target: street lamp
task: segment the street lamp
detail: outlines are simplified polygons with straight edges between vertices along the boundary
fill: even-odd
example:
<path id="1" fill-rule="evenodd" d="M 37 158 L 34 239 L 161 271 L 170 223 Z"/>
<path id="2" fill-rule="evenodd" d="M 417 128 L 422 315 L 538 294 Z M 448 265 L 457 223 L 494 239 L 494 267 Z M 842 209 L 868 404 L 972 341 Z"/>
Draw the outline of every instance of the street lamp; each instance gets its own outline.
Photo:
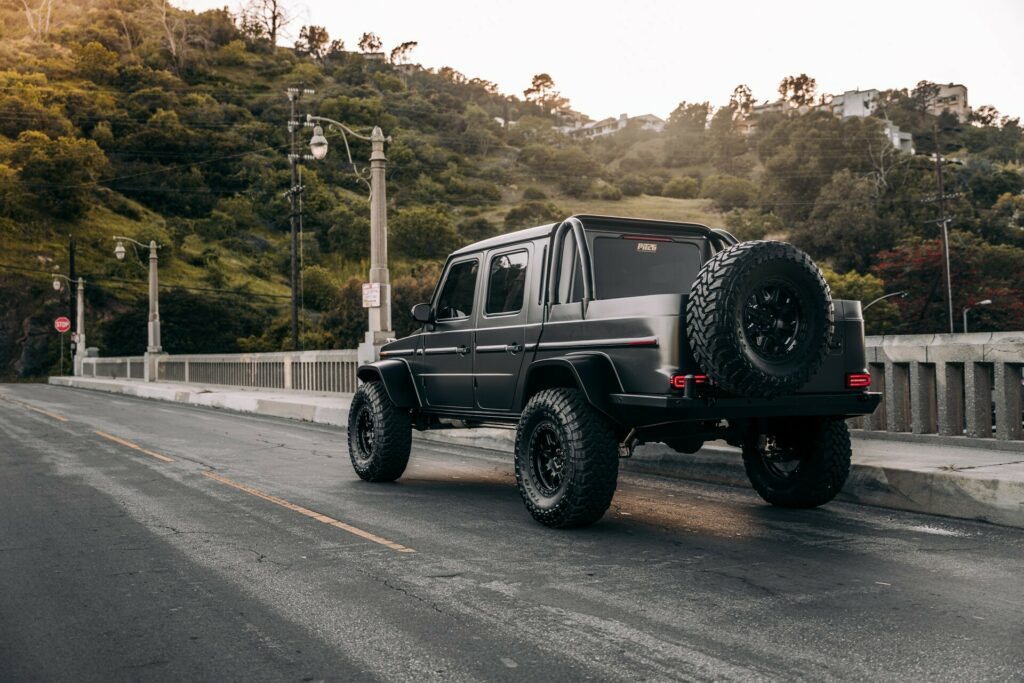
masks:
<path id="1" fill-rule="evenodd" d="M 59 273 L 53 273 L 53 289 L 60 292 L 63 287 L 61 280 L 77 285 L 77 299 L 75 333 L 71 339 L 75 345 L 73 365 L 74 376 L 82 376 L 82 360 L 85 356 L 86 345 L 84 303 L 84 290 L 85 282 L 83 278 L 72 279 Z"/>
<path id="2" fill-rule="evenodd" d="M 876 303 L 894 296 L 900 296 L 900 298 L 904 298 L 908 295 L 908 291 L 899 291 L 887 294 L 886 294 L 873 300 L 869 303 L 863 307 L 862 312 L 866 310 Z"/>
<path id="3" fill-rule="evenodd" d="M 369 275 L 369 288 L 376 291 L 377 297 L 370 297 L 378 303 L 369 307 L 369 326 L 364 343 L 360 344 L 357 358 L 360 364 L 376 361 L 381 345 L 394 335 L 392 329 L 390 280 L 387 262 L 387 225 L 385 180 L 386 158 L 384 151 L 384 143 L 392 139 L 385 136 L 379 126 L 375 126 L 369 137 L 358 133 L 340 122 L 324 117 L 307 114 L 305 125 L 314 129 L 309 143 L 311 155 L 318 160 L 326 158 L 329 146 L 320 123 L 341 134 L 349 162 L 358 178 L 368 185 L 370 190 L 371 260 Z M 356 169 L 348 142 L 348 136 L 371 142 L 370 175 L 368 182 Z"/>
<path id="4" fill-rule="evenodd" d="M 157 377 L 156 366 L 157 359 L 161 352 L 159 307 L 158 296 L 158 258 L 157 251 L 160 247 L 153 239 L 147 245 L 130 238 L 121 236 L 113 236 L 117 243 L 113 253 L 119 261 L 123 261 L 126 255 L 125 242 L 141 247 L 149 249 L 149 305 L 147 350 L 145 354 L 144 371 L 144 380 L 150 382 L 155 381 Z"/>
<path id="5" fill-rule="evenodd" d="M 963 318 L 963 332 L 966 334 L 968 331 L 968 311 L 972 309 L 972 307 L 979 306 L 985 306 L 990 305 L 993 303 L 991 299 L 984 299 L 984 300 L 977 302 L 971 306 L 964 307 L 962 314 Z"/>

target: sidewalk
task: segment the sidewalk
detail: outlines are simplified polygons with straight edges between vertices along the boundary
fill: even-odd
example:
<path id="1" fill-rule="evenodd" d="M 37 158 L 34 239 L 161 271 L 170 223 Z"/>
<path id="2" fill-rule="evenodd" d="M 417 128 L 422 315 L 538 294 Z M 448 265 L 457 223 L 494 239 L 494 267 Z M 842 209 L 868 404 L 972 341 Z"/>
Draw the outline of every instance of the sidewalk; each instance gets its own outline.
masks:
<path id="1" fill-rule="evenodd" d="M 1024 454 L 983 448 L 861 438 L 854 432 L 852 473 L 839 499 L 854 503 L 995 523 L 1024 529 Z M 267 390 L 86 378 L 52 377 L 51 384 L 338 426 L 346 426 L 350 398 L 345 395 Z M 622 461 L 622 471 L 749 487 L 738 450 L 716 441 L 693 455 L 678 454 L 660 444 L 638 447 L 633 458 Z M 416 440 L 479 448 L 482 455 L 510 459 L 515 432 L 498 429 L 443 430 L 414 433 Z"/>

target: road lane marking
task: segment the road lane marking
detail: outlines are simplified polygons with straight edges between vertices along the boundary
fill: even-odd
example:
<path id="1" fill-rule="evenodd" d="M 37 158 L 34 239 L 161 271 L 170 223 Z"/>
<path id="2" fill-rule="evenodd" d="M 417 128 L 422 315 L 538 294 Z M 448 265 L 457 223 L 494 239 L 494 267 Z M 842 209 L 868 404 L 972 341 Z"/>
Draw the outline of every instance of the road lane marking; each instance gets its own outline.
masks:
<path id="1" fill-rule="evenodd" d="M 101 437 L 132 449 L 137 450 L 146 455 L 165 462 L 174 462 L 173 458 L 145 449 L 134 443 L 113 435 L 98 431 L 93 432 Z"/>
<path id="2" fill-rule="evenodd" d="M 0 396 L 4 400 L 18 405 L 30 410 L 47 416 L 62 422 L 67 422 L 68 418 L 58 414 L 37 407 L 28 403 L 7 397 L 8 396 Z"/>
<path id="3" fill-rule="evenodd" d="M 415 553 L 414 549 L 406 547 L 331 517 L 272 495 L 255 488 L 234 481 L 213 472 L 203 471 L 203 476 L 270 502 L 303 515 L 312 519 L 340 529 L 359 537 L 387 547 L 398 552 L 407 553 Z"/>

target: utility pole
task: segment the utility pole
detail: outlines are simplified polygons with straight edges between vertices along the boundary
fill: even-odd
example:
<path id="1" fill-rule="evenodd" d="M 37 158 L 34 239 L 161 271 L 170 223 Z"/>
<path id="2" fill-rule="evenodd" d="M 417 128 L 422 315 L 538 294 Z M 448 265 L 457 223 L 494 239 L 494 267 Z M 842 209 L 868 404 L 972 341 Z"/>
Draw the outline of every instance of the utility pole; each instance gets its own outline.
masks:
<path id="1" fill-rule="evenodd" d="M 954 324 L 951 281 L 950 256 L 948 232 L 948 224 L 949 220 L 946 215 L 946 210 L 941 148 L 939 140 L 939 134 L 938 121 L 936 120 L 933 127 L 934 137 L 936 173 L 940 211 L 940 222 L 942 229 L 942 235 L 948 315 L 949 332 L 954 334 Z"/>
<path id="2" fill-rule="evenodd" d="M 68 277 L 71 282 L 76 281 L 76 242 L 73 236 L 69 236 L 69 264 Z M 74 326 L 72 329 L 72 334 L 79 332 L 77 325 L 76 303 L 74 298 L 69 291 L 69 318 Z"/>
<path id="3" fill-rule="evenodd" d="M 310 89 L 288 88 L 286 92 L 290 105 L 290 115 L 288 123 L 289 139 L 290 188 L 287 194 L 290 204 L 290 256 L 291 260 L 290 275 L 291 299 L 291 342 L 292 350 L 301 350 L 299 338 L 299 306 L 300 286 L 298 229 L 300 217 L 300 196 L 303 190 L 300 184 L 298 173 L 298 165 L 303 157 L 299 154 L 296 130 L 302 125 L 296 118 L 296 103 L 304 95 L 312 95 L 315 91 Z"/>
<path id="4" fill-rule="evenodd" d="M 82 376 L 83 360 L 85 356 L 86 348 L 84 293 L 85 282 L 80 277 L 77 281 L 77 300 L 75 324 L 75 332 L 77 335 L 75 344 L 74 365 L 74 376 Z"/>

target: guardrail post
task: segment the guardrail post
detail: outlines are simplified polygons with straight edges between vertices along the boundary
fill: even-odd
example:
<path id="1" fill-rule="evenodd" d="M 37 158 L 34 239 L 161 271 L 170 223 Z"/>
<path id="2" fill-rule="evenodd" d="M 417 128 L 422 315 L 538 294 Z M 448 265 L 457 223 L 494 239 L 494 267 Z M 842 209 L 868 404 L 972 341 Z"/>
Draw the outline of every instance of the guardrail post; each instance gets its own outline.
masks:
<path id="1" fill-rule="evenodd" d="M 908 403 L 910 397 L 909 374 L 907 365 L 903 363 L 894 363 L 886 361 L 885 365 L 887 424 L 887 431 L 904 432 L 910 431 L 910 412 Z"/>
<path id="2" fill-rule="evenodd" d="M 966 423 L 966 430 L 967 436 L 979 438 L 992 438 L 992 381 L 988 363 L 966 362 L 964 366 L 965 383 Z"/>
<path id="3" fill-rule="evenodd" d="M 936 368 L 934 364 L 914 361 L 910 365 L 911 411 L 912 432 L 918 434 L 937 432 L 936 415 Z"/>
<path id="4" fill-rule="evenodd" d="M 997 362 L 994 367 L 994 392 L 996 431 L 996 437 L 1001 440 L 1022 439 L 1021 411 L 1022 377 L 1021 365 L 1003 362 Z"/>
<path id="5" fill-rule="evenodd" d="M 950 436 L 962 436 L 964 427 L 964 365 L 960 363 L 939 363 L 936 372 L 938 406 L 938 426 L 940 434 Z"/>

